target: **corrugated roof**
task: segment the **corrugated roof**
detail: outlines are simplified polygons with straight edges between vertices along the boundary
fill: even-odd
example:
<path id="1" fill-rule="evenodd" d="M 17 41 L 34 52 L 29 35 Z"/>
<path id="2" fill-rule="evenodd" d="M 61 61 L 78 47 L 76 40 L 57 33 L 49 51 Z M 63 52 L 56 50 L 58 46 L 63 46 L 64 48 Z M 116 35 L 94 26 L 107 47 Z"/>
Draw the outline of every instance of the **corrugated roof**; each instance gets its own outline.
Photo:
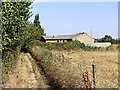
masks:
<path id="1" fill-rule="evenodd" d="M 71 39 L 76 37 L 80 35 L 58 35 L 56 36 L 43 36 L 44 39 Z"/>

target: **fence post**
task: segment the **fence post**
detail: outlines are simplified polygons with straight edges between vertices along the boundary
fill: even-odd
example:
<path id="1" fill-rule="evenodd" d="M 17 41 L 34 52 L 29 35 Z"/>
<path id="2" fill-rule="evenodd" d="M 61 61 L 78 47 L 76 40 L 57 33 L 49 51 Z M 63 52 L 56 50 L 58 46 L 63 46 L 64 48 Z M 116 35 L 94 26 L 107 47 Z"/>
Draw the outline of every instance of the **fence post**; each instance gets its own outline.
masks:
<path id="1" fill-rule="evenodd" d="M 62 54 L 63 64 L 64 62 L 64 55 Z"/>
<path id="2" fill-rule="evenodd" d="M 69 56 L 69 51 L 68 54 L 68 63 L 70 63 Z"/>
<path id="3" fill-rule="evenodd" d="M 93 80 L 94 90 L 95 88 L 95 66 L 96 65 L 92 64 L 93 74 Z"/>

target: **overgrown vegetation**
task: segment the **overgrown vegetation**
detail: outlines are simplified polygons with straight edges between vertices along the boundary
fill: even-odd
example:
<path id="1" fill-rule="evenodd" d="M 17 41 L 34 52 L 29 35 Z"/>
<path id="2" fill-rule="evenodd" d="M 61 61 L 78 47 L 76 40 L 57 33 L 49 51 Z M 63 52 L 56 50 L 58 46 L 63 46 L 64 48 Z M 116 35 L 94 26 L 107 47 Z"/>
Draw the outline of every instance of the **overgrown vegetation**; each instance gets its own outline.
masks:
<path id="1" fill-rule="evenodd" d="M 69 42 L 59 43 L 45 43 L 38 40 L 33 40 L 35 41 L 32 41 L 28 43 L 27 43 L 25 48 L 31 47 L 35 45 L 42 46 L 40 47 L 45 48 L 51 50 L 69 50 L 67 51 L 71 50 L 75 50 L 80 49 L 82 49 L 80 48 L 85 49 L 85 44 L 84 43 L 80 43 L 80 41 L 76 41 L 78 40 Z"/>
<path id="2" fill-rule="evenodd" d="M 28 47 L 27 45 L 25 49 L 28 51 L 26 52 L 28 52 L 32 55 L 34 59 L 36 59 L 37 62 L 41 69 L 41 66 L 44 70 L 44 71 L 51 81 L 52 84 L 53 82 L 54 87 L 59 88 L 57 87 L 62 88 L 83 88 L 84 86 L 84 81 L 83 76 L 82 76 L 84 72 L 79 69 L 82 67 L 78 66 L 73 66 L 71 62 L 68 58 L 64 57 L 64 55 L 61 55 L 57 53 L 51 51 L 54 47 L 49 50 L 46 48 L 50 48 L 48 46 L 47 43 L 40 42 L 39 40 L 34 40 L 36 41 L 29 42 Z M 78 41 L 74 41 L 70 43 L 75 43 L 72 45 L 77 45 L 77 42 L 79 46 L 80 45 L 82 44 Z M 58 50 L 59 49 L 60 51 L 61 47 L 64 43 L 61 43 L 61 45 L 59 44 L 57 45 L 60 45 L 60 49 L 59 48 L 55 48 Z M 68 48 L 67 46 L 68 50 L 70 50 L 69 46 Z M 52 44 L 53 43 L 48 43 L 48 44 Z M 67 44 L 69 43 L 71 42 L 67 42 Z M 81 46 L 77 47 L 80 48 L 80 47 Z M 90 86 L 87 87 L 90 88 Z"/>
<path id="3" fill-rule="evenodd" d="M 13 71 L 16 66 L 16 65 L 18 58 L 18 57 L 21 52 L 21 48 L 24 47 L 25 43 L 35 39 L 35 40 L 40 39 L 41 32 L 45 32 L 44 31 L 42 28 L 38 28 L 40 27 L 34 25 L 34 23 L 31 23 L 27 21 L 32 15 L 30 11 L 28 11 L 32 8 L 29 6 L 33 3 L 31 2 L 2 2 L 2 59 L 3 65 L 2 63 L 3 79 L 3 85 L 8 79 L 8 73 L 12 71 Z"/>
<path id="4" fill-rule="evenodd" d="M 73 66 L 71 62 L 70 62 L 68 58 L 65 58 L 65 57 L 50 51 L 46 49 L 42 49 L 41 47 L 35 46 L 34 46 L 31 51 L 32 56 L 37 60 L 38 65 L 42 67 L 51 81 L 51 84 L 52 82 L 55 86 L 53 87 L 59 88 L 57 87 L 62 88 L 82 88 L 84 86 L 84 82 L 82 76 L 82 71 L 78 68 L 82 68 L 79 66 L 75 66 L 75 65 Z"/>
<path id="5" fill-rule="evenodd" d="M 2 45 L 3 49 L 2 47 L 3 53 L 3 60 L 9 60 L 5 58 L 7 56 L 5 56 L 8 50 L 12 52 L 13 51 L 20 51 L 21 49 L 25 44 L 25 43 L 35 39 L 35 40 L 39 39 L 40 41 L 42 33 L 44 33 L 44 31 L 41 27 L 39 24 L 38 26 L 39 22 L 36 26 L 36 23 L 32 23 L 28 22 L 28 20 L 32 15 L 30 11 L 28 11 L 32 8 L 29 6 L 33 3 L 31 2 L 2 2 L 2 17 L 3 15 L 2 20 Z M 19 50 L 18 49 L 19 47 Z"/>
<path id="6" fill-rule="evenodd" d="M 76 51 L 82 49 L 88 51 L 109 51 L 118 49 L 113 47 L 115 46 L 110 46 L 105 48 L 97 47 L 85 46 L 85 44 L 83 43 L 79 43 L 81 42 L 76 40 L 76 41 L 65 42 L 63 43 L 46 43 L 42 42 L 39 40 L 32 40 L 31 42 L 27 42 L 25 48 L 24 46 L 24 51 L 28 51 L 28 48 L 32 48 L 37 45 L 37 46 L 41 46 L 43 48 L 51 50 L 55 50 L 59 51 L 64 50 L 69 51 L 73 50 Z"/>

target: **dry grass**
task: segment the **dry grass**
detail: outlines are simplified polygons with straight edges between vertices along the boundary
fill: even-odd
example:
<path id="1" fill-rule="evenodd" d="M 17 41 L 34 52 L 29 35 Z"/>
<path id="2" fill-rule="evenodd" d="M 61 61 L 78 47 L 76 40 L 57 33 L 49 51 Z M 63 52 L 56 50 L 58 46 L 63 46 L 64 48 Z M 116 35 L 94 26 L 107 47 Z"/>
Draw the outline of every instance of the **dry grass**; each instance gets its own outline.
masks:
<path id="1" fill-rule="evenodd" d="M 82 71 L 88 70 L 90 79 L 91 79 L 91 81 L 93 80 L 92 75 L 92 64 L 96 65 L 96 69 L 94 70 L 96 70 L 95 75 L 96 73 L 96 87 L 99 88 L 117 88 L 118 86 L 118 50 L 110 51 L 85 51 L 81 50 L 78 52 L 69 52 L 69 56 L 67 51 L 66 53 L 63 52 L 65 56 L 69 58 L 70 62 L 74 63 L 81 66 Z"/>
<path id="2" fill-rule="evenodd" d="M 58 82 L 61 87 L 69 88 L 67 87 L 73 87 L 71 88 L 78 87 L 76 88 L 84 87 L 84 83 L 83 81 L 82 74 L 87 70 L 89 75 L 90 81 L 91 83 L 92 81 L 92 86 L 93 88 L 93 83 L 92 64 L 96 65 L 95 72 L 96 88 L 117 88 L 118 86 L 118 51 L 119 50 L 115 49 L 111 51 L 86 51 L 79 49 L 81 50 L 75 51 L 70 50 L 69 55 L 67 51 L 56 51 L 52 50 L 52 56 L 50 56 L 45 52 L 49 52 L 49 51 L 44 49 L 43 52 L 40 47 L 37 46 L 32 49 L 32 53 L 39 62 L 40 60 L 40 62 L 46 73 L 48 75 L 55 80 L 54 82 L 58 84 Z"/>
<path id="3" fill-rule="evenodd" d="M 68 58 L 64 58 L 55 52 L 52 52 L 51 56 L 50 54 L 51 52 L 47 50 L 43 49 L 45 50 L 41 50 L 41 48 L 37 46 L 32 49 L 32 53 L 35 59 L 36 59 L 40 62 L 40 66 L 45 69 L 43 70 L 45 71 L 47 76 L 51 76 L 50 77 L 53 81 L 50 82 L 57 86 L 53 86 L 58 88 L 62 87 L 63 88 L 80 88 L 84 87 L 84 83 L 82 75 L 84 73 L 80 70 L 80 66 L 77 65 L 77 64 L 69 62 L 70 61 L 66 60 Z"/>

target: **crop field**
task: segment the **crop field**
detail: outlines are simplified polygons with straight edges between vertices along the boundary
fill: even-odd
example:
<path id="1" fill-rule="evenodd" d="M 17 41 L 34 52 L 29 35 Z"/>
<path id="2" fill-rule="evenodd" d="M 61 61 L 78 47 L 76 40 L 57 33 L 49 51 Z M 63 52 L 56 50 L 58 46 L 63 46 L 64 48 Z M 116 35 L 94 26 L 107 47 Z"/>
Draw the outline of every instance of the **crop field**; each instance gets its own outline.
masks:
<path id="1" fill-rule="evenodd" d="M 117 88 L 118 86 L 118 50 L 110 51 L 86 51 L 80 50 L 76 52 L 74 51 L 69 52 L 69 53 L 64 51 L 60 52 L 58 52 L 64 54 L 65 57 L 69 59 L 67 60 L 74 65 L 82 66 L 81 67 L 81 69 L 83 72 L 88 71 L 88 75 L 90 80 L 92 84 L 92 87 L 101 88 Z M 93 70 L 92 65 L 96 66 L 95 67 L 94 69 L 95 73 L 94 72 L 95 77 L 95 81 L 94 83 L 95 85 L 93 86 Z"/>

